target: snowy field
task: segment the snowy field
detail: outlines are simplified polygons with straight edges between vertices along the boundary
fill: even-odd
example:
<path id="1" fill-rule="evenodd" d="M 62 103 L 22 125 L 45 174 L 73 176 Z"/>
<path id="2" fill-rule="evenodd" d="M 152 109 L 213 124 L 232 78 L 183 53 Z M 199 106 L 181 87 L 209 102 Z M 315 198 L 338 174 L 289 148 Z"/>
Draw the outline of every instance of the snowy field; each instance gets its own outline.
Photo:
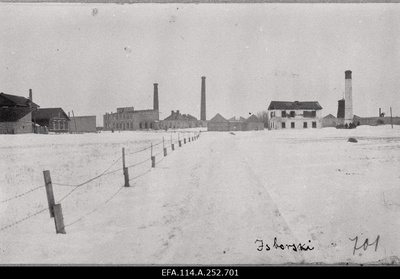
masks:
<path id="1" fill-rule="evenodd" d="M 177 146 L 177 132 L 133 132 L 61 135 L 0 135 L 1 164 L 0 191 L 0 264 L 266 264 L 280 264 L 400 263 L 400 126 L 361 126 L 353 130 L 339 130 L 332 128 L 300 130 L 235 132 L 202 132 L 199 139 Z M 53 220 L 49 215 L 42 170 L 50 170 L 56 201 L 62 204 L 66 234 L 56 234 Z M 125 148 L 131 187 L 123 187 L 121 148 Z M 149 145 L 153 142 L 157 165 L 151 169 Z M 168 154 L 165 158 L 162 153 L 162 136 L 168 149 Z M 180 139 L 199 131 L 193 129 L 179 135 Z M 176 144 L 173 152 L 169 146 L 171 137 Z M 346 142 L 350 136 L 356 138 L 358 143 Z"/>

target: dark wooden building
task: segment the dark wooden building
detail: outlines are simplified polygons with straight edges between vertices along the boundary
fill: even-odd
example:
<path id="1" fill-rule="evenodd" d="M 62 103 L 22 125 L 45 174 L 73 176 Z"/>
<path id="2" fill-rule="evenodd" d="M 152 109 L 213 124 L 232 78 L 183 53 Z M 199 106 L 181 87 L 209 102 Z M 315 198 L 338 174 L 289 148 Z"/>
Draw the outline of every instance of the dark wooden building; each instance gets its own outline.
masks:
<path id="1" fill-rule="evenodd" d="M 29 98 L 13 95 L 2 93 L 0 93 L 0 134 L 9 134 L 32 133 L 34 130 L 32 120 L 32 111 L 36 110 L 39 106 L 32 102 L 32 92 L 30 89 L 29 94 Z"/>
<path id="2" fill-rule="evenodd" d="M 40 108 L 32 112 L 32 118 L 33 122 L 41 126 L 46 126 L 49 132 L 65 133 L 69 131 L 70 119 L 66 113 L 64 112 L 62 108 Z"/>

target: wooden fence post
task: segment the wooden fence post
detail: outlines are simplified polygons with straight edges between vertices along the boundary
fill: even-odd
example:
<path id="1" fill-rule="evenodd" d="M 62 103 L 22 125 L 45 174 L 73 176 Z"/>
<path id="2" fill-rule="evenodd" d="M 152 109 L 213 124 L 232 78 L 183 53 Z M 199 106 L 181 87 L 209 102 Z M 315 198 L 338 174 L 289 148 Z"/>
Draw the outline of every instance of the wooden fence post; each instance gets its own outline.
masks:
<path id="1" fill-rule="evenodd" d="M 43 172 L 45 184 L 46 192 L 47 197 L 50 216 L 52 219 L 54 216 L 53 207 L 55 204 L 54 195 L 53 191 L 51 178 L 49 169 L 48 170 L 43 171 Z"/>
<path id="2" fill-rule="evenodd" d="M 56 233 L 66 234 L 63 218 L 61 204 L 55 204 L 53 207 L 54 216 L 56 231 Z"/>
<path id="3" fill-rule="evenodd" d="M 125 159 L 125 150 L 126 149 L 122 148 L 122 157 L 123 167 L 124 181 L 124 185 L 125 187 L 129 187 L 130 186 L 129 183 L 129 174 L 127 166 L 126 168 Z"/>

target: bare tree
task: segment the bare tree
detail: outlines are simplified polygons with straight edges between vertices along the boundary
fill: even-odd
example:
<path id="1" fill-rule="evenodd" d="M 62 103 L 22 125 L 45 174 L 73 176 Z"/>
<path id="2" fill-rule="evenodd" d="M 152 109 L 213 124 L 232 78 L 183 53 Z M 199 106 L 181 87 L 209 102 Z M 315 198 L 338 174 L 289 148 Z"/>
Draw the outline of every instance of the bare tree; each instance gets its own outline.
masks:
<path id="1" fill-rule="evenodd" d="M 256 113 L 257 118 L 258 118 L 264 123 L 264 127 L 267 128 L 268 128 L 268 111 L 264 110 Z"/>

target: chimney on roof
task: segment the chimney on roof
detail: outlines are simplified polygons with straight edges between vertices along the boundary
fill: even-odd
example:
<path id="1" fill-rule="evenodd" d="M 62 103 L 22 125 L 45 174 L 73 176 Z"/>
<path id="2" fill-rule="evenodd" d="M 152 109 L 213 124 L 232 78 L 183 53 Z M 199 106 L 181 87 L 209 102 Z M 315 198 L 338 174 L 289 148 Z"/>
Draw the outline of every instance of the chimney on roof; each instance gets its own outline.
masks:
<path id="1" fill-rule="evenodd" d="M 29 98 L 28 96 L 29 101 L 28 104 L 29 108 L 32 108 L 32 99 L 33 101 L 32 93 L 32 89 L 29 89 Z"/>
<path id="2" fill-rule="evenodd" d="M 29 89 L 29 98 L 30 102 L 33 102 L 32 89 Z"/>
<path id="3" fill-rule="evenodd" d="M 200 119 L 204 121 L 206 120 L 206 86 L 205 81 L 206 77 L 202 76 L 204 77 L 201 77 L 202 81 L 201 88 L 201 112 Z"/>
<path id="4" fill-rule="evenodd" d="M 156 83 L 154 83 L 154 90 L 153 105 L 153 110 L 159 110 L 159 106 L 158 93 L 158 84 Z"/>

